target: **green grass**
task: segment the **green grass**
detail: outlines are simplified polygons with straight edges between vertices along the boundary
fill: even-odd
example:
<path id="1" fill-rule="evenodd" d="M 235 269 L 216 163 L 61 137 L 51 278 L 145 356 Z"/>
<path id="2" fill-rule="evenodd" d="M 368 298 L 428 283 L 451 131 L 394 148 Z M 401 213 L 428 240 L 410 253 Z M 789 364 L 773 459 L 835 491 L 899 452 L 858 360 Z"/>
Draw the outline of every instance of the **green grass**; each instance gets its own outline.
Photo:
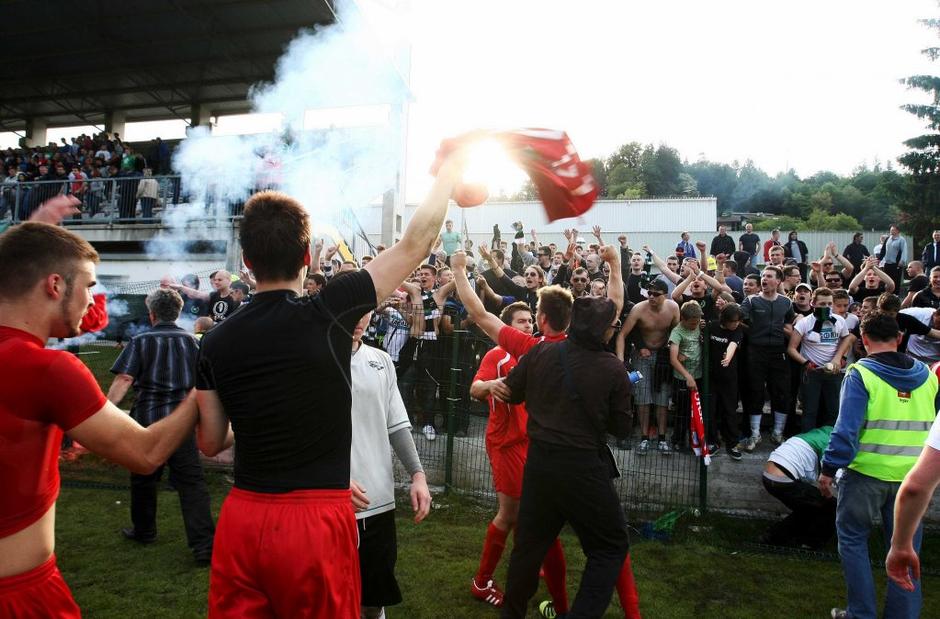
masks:
<path id="1" fill-rule="evenodd" d="M 168 491 L 159 493 L 158 542 L 144 547 L 123 539 L 118 531 L 129 523 L 127 476 L 121 469 L 88 456 L 76 463 L 62 465 L 64 485 L 58 505 L 57 548 L 61 570 L 87 617 L 205 617 L 209 569 L 196 567 L 186 546 L 176 494 Z M 695 617 L 750 618 L 767 613 L 777 617 L 821 617 L 844 602 L 844 587 L 838 562 L 734 550 L 730 539 L 736 535 L 750 539 L 766 523 L 713 516 L 679 524 L 673 542 L 646 541 L 634 534 L 632 550 L 642 612 L 645 617 Z M 493 514 L 492 509 L 451 494 L 434 496 L 435 508 L 427 520 L 416 526 L 407 516 L 407 506 L 399 509 L 398 529 L 399 545 L 398 576 L 405 602 L 389 611 L 389 617 L 428 618 L 496 617 L 498 612 L 469 597 L 469 580 L 476 568 L 485 528 Z M 573 599 L 585 560 L 576 539 L 567 529 L 562 536 L 567 555 L 569 596 Z M 924 617 L 940 616 L 940 596 L 936 592 L 940 576 L 926 576 Z M 230 485 L 223 471 L 207 472 L 215 515 Z M 497 583 L 504 583 L 509 547 L 496 574 Z M 622 617 L 615 595 L 606 617 Z M 548 598 L 543 584 L 532 603 Z M 880 569 L 876 579 L 884 581 Z"/>
<path id="2" fill-rule="evenodd" d="M 82 460 L 62 465 L 64 485 L 58 504 L 56 551 L 62 571 L 86 617 L 135 617 L 174 618 L 205 617 L 209 569 L 196 567 L 187 548 L 177 498 L 172 491 L 159 494 L 158 542 L 143 547 L 123 539 L 118 531 L 129 523 L 128 473 L 91 455 Z M 682 518 L 670 542 L 649 541 L 633 534 L 632 552 L 642 614 L 648 618 L 718 617 L 731 619 L 764 616 L 803 618 L 828 616 L 829 607 L 844 605 L 844 586 L 839 564 L 831 558 L 764 552 L 753 543 L 767 522 L 710 515 L 698 519 Z M 405 601 L 388 612 L 389 617 L 432 618 L 496 617 L 499 612 L 471 598 L 468 583 L 476 569 L 485 530 L 494 509 L 454 495 L 437 494 L 431 516 L 418 526 L 407 517 L 407 501 L 400 501 L 398 525 L 399 557 L 397 573 Z M 562 535 L 568 562 L 568 590 L 572 601 L 585 563 L 576 539 L 568 529 Z M 81 355 L 106 390 L 110 383 L 109 367 L 119 352 L 111 347 L 88 347 L 97 354 Z M 924 576 L 924 617 L 940 617 L 940 576 Z M 225 472 L 210 469 L 207 473 L 215 516 L 230 485 Z M 925 566 L 940 564 L 940 534 L 932 533 L 925 540 L 923 557 Z M 504 584 L 511 543 L 496 573 L 497 583 Z M 616 595 L 606 617 L 622 617 Z M 884 589 L 883 569 L 874 568 L 880 597 Z M 536 603 L 548 596 L 543 584 L 533 600 L 533 617 Z"/>

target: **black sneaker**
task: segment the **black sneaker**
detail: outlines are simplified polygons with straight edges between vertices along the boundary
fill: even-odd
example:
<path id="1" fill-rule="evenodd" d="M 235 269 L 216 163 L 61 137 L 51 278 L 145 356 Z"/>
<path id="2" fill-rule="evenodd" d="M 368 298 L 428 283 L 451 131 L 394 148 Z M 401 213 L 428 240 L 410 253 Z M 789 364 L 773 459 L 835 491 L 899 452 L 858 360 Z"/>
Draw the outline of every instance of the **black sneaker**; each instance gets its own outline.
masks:
<path id="1" fill-rule="evenodd" d="M 203 551 L 194 552 L 194 560 L 197 565 L 201 567 L 206 567 L 211 565 L 212 554 L 212 550 L 201 550 Z"/>
<path id="2" fill-rule="evenodd" d="M 729 456 L 733 460 L 738 461 L 742 460 L 742 452 L 738 449 L 737 445 L 729 445 L 726 450 Z"/>
<path id="3" fill-rule="evenodd" d="M 148 544 L 153 543 L 156 539 L 156 534 L 144 535 L 138 534 L 134 528 L 130 527 L 121 529 L 122 535 L 127 539 L 143 544 Z"/>

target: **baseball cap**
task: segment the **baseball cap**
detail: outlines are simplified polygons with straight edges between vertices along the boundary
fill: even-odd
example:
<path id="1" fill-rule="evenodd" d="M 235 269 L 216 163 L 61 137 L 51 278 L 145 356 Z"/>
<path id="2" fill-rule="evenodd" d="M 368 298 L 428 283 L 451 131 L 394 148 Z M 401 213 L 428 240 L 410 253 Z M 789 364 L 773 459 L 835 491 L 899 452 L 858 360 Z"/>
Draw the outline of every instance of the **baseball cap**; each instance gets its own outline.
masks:
<path id="1" fill-rule="evenodd" d="M 802 282 L 796 286 L 794 290 L 798 290 L 801 288 L 805 288 L 807 291 L 812 292 L 812 290 L 811 286 L 806 283 Z"/>

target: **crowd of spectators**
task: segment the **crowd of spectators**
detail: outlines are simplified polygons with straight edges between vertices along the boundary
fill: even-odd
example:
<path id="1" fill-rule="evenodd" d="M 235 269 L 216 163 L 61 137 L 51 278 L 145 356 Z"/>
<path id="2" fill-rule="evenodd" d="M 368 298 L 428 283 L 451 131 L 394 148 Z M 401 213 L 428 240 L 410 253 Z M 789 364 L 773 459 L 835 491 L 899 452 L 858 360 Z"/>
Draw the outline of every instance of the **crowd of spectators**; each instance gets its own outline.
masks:
<path id="1" fill-rule="evenodd" d="M 644 243 L 634 250 L 624 234 L 615 239 L 621 254 L 625 302 L 618 332 L 609 345 L 628 366 L 644 375 L 633 396 L 639 425 L 637 440 L 620 441 L 620 447 L 665 456 L 689 450 L 688 411 L 691 390 L 707 393 L 707 432 L 712 452 L 724 451 L 735 460 L 756 449 L 767 434 L 775 447 L 793 435 L 833 424 L 838 414 L 838 393 L 846 365 L 865 355 L 859 332 L 860 319 L 876 308 L 896 316 L 905 334 L 902 346 L 907 353 L 927 362 L 940 360 L 940 230 L 922 252 L 923 260 L 906 261 L 906 243 L 895 225 L 870 253 L 859 232 L 843 251 L 830 242 L 820 256 L 813 256 L 794 230 L 782 241 L 778 230 L 764 241 L 748 226 L 737 240 L 722 225 L 710 245 L 681 236 L 672 255 L 660 256 Z M 520 221 L 513 224 L 511 238 L 504 238 L 497 225 L 490 243 L 475 247 L 448 222 L 428 260 L 377 310 L 365 338 L 386 350 L 398 367 L 402 394 L 416 427 L 431 441 L 437 437 L 449 378 L 451 334 L 457 329 L 474 329 L 455 290 L 448 259 L 457 249 L 467 252 L 477 295 L 494 315 L 513 302 L 524 302 L 535 312 L 539 290 L 552 284 L 570 289 L 574 296 L 605 296 L 610 269 L 597 252 L 605 244 L 600 227 L 594 226 L 590 243 L 577 230 L 566 230 L 567 247 L 540 242 L 534 229 L 527 238 Z M 306 284 L 307 294 L 314 294 L 337 273 L 360 268 L 356 260 L 318 242 L 314 249 L 314 264 Z M 465 419 L 456 425 L 460 434 L 468 430 Z M 764 415 L 767 393 L 770 401 L 769 415 Z"/>
<path id="2" fill-rule="evenodd" d="M 147 153 L 137 152 L 133 146 L 122 141 L 119 134 L 101 133 L 93 136 L 82 134 L 69 140 L 62 138 L 60 143 L 0 151 L 3 161 L 3 177 L 0 189 L 0 221 L 10 215 L 14 220 L 25 221 L 42 202 L 60 193 L 75 195 L 81 202 L 81 213 L 74 218 L 93 217 L 111 204 L 115 216 L 125 219 L 136 218 L 139 209 L 141 218 L 151 218 L 158 199 L 157 182 L 150 176 L 165 174 L 170 171 L 170 152 L 167 144 L 157 137 L 151 144 Z"/>

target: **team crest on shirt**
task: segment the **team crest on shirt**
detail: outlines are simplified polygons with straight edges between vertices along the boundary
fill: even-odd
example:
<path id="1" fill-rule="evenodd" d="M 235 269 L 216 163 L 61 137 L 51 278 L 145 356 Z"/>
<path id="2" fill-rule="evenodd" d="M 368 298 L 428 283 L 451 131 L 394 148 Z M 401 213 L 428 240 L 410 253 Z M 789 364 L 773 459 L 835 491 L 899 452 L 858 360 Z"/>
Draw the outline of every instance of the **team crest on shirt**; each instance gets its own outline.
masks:
<path id="1" fill-rule="evenodd" d="M 370 367 L 374 368 L 378 371 L 384 370 L 384 365 L 374 360 L 370 360 L 368 363 Z"/>
<path id="2" fill-rule="evenodd" d="M 902 391 L 898 391 L 897 394 L 898 398 L 903 401 L 901 402 L 903 403 L 908 403 L 911 397 L 911 392 Z"/>

